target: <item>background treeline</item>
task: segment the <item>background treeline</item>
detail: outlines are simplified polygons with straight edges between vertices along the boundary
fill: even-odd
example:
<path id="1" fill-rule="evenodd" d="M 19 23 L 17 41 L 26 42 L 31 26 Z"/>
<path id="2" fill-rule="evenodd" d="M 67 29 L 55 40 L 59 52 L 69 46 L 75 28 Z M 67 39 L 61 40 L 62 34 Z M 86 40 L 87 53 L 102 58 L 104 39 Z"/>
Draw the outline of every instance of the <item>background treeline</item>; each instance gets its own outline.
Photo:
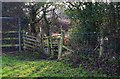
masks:
<path id="1" fill-rule="evenodd" d="M 79 66 L 79 63 L 83 63 L 84 67 L 91 70 L 97 69 L 109 75 L 119 75 L 118 72 L 119 65 L 118 67 L 119 59 L 120 48 L 119 50 L 120 44 L 120 18 L 120 4 L 119 2 L 115 3 L 111 2 L 112 3 L 102 3 L 104 2 L 98 3 L 93 3 L 91 2 L 87 3 L 75 2 L 77 3 L 68 2 L 69 6 L 68 6 L 69 8 L 65 11 L 67 15 L 68 15 L 72 22 L 71 25 L 71 29 L 69 30 L 70 36 L 70 43 L 69 43 L 72 49 L 73 49 L 77 52 L 72 53 L 70 56 L 71 57 L 66 57 L 69 62 L 76 66 L 78 64 Z"/>

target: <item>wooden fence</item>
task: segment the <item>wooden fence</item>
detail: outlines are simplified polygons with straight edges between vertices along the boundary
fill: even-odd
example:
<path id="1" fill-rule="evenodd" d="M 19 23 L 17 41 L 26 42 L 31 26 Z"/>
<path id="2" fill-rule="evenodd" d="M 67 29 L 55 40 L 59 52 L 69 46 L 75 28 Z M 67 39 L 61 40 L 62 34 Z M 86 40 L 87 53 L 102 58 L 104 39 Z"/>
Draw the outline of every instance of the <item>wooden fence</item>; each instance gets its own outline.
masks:
<path id="1" fill-rule="evenodd" d="M 0 44 L 1 49 L 2 47 L 2 52 L 19 51 L 18 50 L 20 51 L 21 49 L 21 45 L 20 47 L 21 43 L 20 38 L 21 38 L 20 33 L 20 18 L 15 17 L 17 18 L 13 17 L 0 17 L 0 20 L 2 20 L 2 27 L 1 25 L 2 29 L 1 27 L 0 32 L 1 37 L 0 40 L 2 43 L 3 44 Z"/>
<path id="2" fill-rule="evenodd" d="M 23 36 L 23 46 L 24 50 L 35 50 L 33 51 L 37 50 L 35 51 L 41 51 L 42 47 L 41 49 L 41 39 L 39 39 L 39 38 L 32 35 L 26 34 L 24 31 Z M 61 35 L 54 35 L 53 34 L 51 43 L 52 45 L 51 46 L 53 51 L 56 47 L 57 49 L 59 45 L 59 43 L 60 38 L 58 37 Z M 47 48 L 48 46 L 48 39 L 47 41 L 48 37 L 46 36 L 44 37 L 43 38 L 43 44 L 44 48 Z"/>
<path id="3" fill-rule="evenodd" d="M 65 33 L 62 29 L 61 34 L 57 35 L 52 35 L 51 40 L 51 46 L 53 53 L 54 51 L 58 52 L 58 59 L 60 59 L 63 51 L 61 50 L 65 49 L 69 51 L 74 52 L 74 51 L 70 49 L 66 46 L 64 44 L 64 39 Z M 36 51 L 34 50 L 39 51 L 41 51 L 42 47 L 41 49 L 41 44 L 40 39 L 37 38 L 37 37 L 30 35 L 29 35 L 25 33 L 23 33 L 23 46 L 24 50 L 29 50 Z M 47 36 L 45 37 L 43 37 L 43 44 L 44 50 L 47 50 L 48 46 L 48 39 L 47 41 L 48 37 Z"/>
<path id="4" fill-rule="evenodd" d="M 40 45 L 41 45 L 39 40 L 36 39 L 38 38 L 30 35 L 26 35 L 28 34 L 23 33 L 23 49 L 30 50 L 35 50 L 33 51 L 38 50 L 40 50 Z"/>

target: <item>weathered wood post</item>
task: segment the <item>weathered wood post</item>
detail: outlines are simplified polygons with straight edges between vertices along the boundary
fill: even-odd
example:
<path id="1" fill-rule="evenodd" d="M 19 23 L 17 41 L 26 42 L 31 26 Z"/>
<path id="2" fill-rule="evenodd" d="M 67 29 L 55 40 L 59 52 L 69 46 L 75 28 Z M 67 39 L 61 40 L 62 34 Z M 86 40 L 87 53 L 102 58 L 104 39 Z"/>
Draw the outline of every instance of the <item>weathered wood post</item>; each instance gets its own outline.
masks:
<path id="1" fill-rule="evenodd" d="M 51 52 L 51 57 L 53 58 L 54 57 L 53 46 L 52 45 L 53 43 L 52 38 L 53 40 L 52 34 L 50 38 L 50 42 Z"/>
<path id="2" fill-rule="evenodd" d="M 99 54 L 99 58 L 101 58 L 104 51 L 104 46 L 103 48 L 104 43 L 104 40 L 102 26 L 100 29 L 100 47 Z"/>
<path id="3" fill-rule="evenodd" d="M 22 34 L 23 40 L 23 50 L 25 50 L 25 31 L 23 31 L 23 36 Z"/>
<path id="4" fill-rule="evenodd" d="M 58 60 L 59 60 L 62 54 L 62 48 L 64 40 L 64 32 L 65 31 L 61 30 L 61 34 L 59 46 L 58 53 Z"/>
<path id="5" fill-rule="evenodd" d="M 35 38 L 36 41 L 34 42 L 35 44 L 35 52 L 37 49 L 38 43 L 37 45 L 38 41 L 37 43 L 38 39 L 37 41 L 37 35 Z"/>
<path id="6" fill-rule="evenodd" d="M 21 31 L 20 22 L 20 18 L 18 16 L 18 25 L 19 31 L 18 29 L 19 39 L 19 53 L 21 50 Z"/>

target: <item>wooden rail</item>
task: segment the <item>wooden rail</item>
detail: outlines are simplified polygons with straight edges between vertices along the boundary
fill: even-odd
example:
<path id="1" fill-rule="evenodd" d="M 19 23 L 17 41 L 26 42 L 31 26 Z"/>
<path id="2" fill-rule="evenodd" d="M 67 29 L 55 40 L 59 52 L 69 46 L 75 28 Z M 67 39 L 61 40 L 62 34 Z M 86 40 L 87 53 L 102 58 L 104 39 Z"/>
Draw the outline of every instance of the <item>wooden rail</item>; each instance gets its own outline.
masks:
<path id="1" fill-rule="evenodd" d="M 36 39 L 38 38 L 37 37 L 23 33 L 23 48 L 29 50 L 31 48 L 37 50 L 35 49 L 40 50 L 41 48 L 41 41 Z M 51 40 L 51 48 L 57 47 L 58 49 L 59 43 L 60 38 L 52 37 Z M 48 42 L 47 44 L 48 40 L 47 40 L 49 36 L 45 37 L 43 37 L 43 44 L 44 48 L 47 48 L 48 46 Z M 55 36 L 57 36 L 56 34 Z M 59 34 L 58 36 L 60 36 Z M 54 50 L 53 48 L 52 50 Z"/>
<path id="2" fill-rule="evenodd" d="M 6 31 L 2 30 L 1 32 L 0 30 L 0 34 L 2 37 L 0 39 L 1 42 L 0 47 L 3 49 L 0 49 L 4 52 L 9 51 L 19 51 L 17 50 L 21 51 L 17 48 L 20 48 L 19 40 L 18 36 L 19 36 L 17 31 L 8 31 L 10 30 Z"/>
<path id="3" fill-rule="evenodd" d="M 74 51 L 63 45 L 62 47 L 67 50 L 73 52 L 74 52 Z"/>
<path id="4" fill-rule="evenodd" d="M 60 35 L 56 36 L 58 35 L 56 35 L 52 37 L 51 38 L 51 43 L 50 41 L 51 46 L 51 50 L 53 51 L 57 49 L 53 49 L 57 47 L 58 49 L 57 48 L 58 52 L 58 59 L 60 59 L 62 55 L 62 50 L 65 49 L 71 52 L 75 52 L 69 48 L 68 47 L 64 45 L 64 38 L 65 34 L 64 36 L 65 31 L 62 30 Z M 41 44 L 40 40 L 37 40 L 37 37 L 30 35 L 23 34 L 23 41 L 24 49 L 28 49 L 26 50 L 30 49 L 30 50 L 32 49 L 35 50 L 33 49 L 38 50 L 40 51 L 40 49 L 43 49 L 43 48 L 41 48 Z M 46 48 L 48 48 L 48 40 L 49 36 L 45 37 L 43 37 L 43 44 L 44 50 Z"/>
<path id="5" fill-rule="evenodd" d="M 34 50 L 40 50 L 40 45 L 41 47 L 40 41 L 37 40 L 37 37 L 30 35 L 26 35 L 28 34 L 23 33 L 23 47 L 26 51 L 27 48 L 27 50 L 32 48 Z"/>

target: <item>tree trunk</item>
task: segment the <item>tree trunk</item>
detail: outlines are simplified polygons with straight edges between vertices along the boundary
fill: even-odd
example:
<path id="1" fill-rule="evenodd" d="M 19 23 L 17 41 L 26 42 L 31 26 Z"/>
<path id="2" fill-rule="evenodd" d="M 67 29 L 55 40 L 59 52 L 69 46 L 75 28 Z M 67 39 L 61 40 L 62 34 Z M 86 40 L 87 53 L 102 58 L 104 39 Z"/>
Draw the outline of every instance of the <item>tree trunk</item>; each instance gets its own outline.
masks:
<path id="1" fill-rule="evenodd" d="M 40 42 L 41 46 L 40 44 L 41 48 L 40 48 L 42 53 L 44 53 L 44 49 L 43 42 L 43 31 L 41 27 L 40 28 Z"/>
<path id="2" fill-rule="evenodd" d="M 50 32 L 50 28 L 49 23 L 46 17 L 46 10 L 44 10 L 43 13 L 43 17 L 45 22 L 45 26 L 47 29 L 47 30 L 46 34 L 48 38 L 47 39 L 48 51 L 49 56 L 51 53 L 51 42 L 50 44 L 51 40 L 50 42 L 51 37 Z"/>

